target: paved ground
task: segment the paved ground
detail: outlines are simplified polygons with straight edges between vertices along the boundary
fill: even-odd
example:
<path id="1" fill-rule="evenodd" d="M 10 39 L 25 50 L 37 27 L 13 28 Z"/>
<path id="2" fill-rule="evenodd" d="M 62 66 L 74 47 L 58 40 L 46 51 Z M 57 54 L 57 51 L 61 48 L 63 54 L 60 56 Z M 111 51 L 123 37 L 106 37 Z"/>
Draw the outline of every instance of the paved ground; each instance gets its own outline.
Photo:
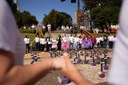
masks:
<path id="1" fill-rule="evenodd" d="M 77 67 L 84 76 L 86 76 L 86 78 L 96 83 L 98 84 L 96 85 L 107 85 L 106 82 L 108 74 L 108 71 L 106 71 L 106 77 L 104 78 L 103 79 L 98 77 L 98 74 L 100 65 L 98 65 L 95 67 L 93 67 L 89 64 L 85 65 L 79 64 L 76 65 Z M 55 72 L 51 71 L 49 74 L 35 84 L 36 85 L 63 85 L 59 83 L 57 78 L 63 76 L 57 71 L 53 71 Z M 31 60 L 31 54 L 26 54 L 24 58 L 24 64 L 30 64 Z M 42 58 L 51 56 L 48 54 L 50 53 L 45 52 L 42 52 L 40 53 L 37 54 Z M 76 85 L 73 83 L 68 83 L 70 84 L 66 84 L 69 85 Z M 109 51 L 108 56 L 111 56 L 111 52 L 110 53 Z"/>

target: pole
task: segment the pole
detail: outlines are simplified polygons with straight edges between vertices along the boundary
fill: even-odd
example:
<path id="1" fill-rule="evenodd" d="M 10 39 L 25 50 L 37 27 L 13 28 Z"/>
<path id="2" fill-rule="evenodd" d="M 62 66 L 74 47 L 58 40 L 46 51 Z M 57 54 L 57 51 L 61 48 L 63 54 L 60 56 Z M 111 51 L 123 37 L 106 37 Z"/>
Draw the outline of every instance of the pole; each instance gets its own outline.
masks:
<path id="1" fill-rule="evenodd" d="M 80 15 L 79 17 L 80 9 L 80 0 L 78 0 L 78 10 L 77 15 L 78 27 L 77 29 L 80 29 Z"/>
<path id="2" fill-rule="evenodd" d="M 80 0 L 78 0 L 78 10 L 80 10 Z"/>

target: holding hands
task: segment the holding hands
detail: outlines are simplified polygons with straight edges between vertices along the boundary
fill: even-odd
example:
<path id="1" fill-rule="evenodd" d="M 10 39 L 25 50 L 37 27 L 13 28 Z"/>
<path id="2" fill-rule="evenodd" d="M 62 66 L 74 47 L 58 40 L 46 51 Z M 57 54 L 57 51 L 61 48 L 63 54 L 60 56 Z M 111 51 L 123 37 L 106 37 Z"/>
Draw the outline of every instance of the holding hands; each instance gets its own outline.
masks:
<path id="1" fill-rule="evenodd" d="M 65 54 L 60 58 L 53 58 L 52 61 L 53 68 L 57 70 L 61 70 L 60 71 L 63 75 L 67 77 L 78 85 L 93 85 L 93 84 L 84 78 L 77 69 L 74 64 L 71 63 L 73 62 L 71 62 L 68 54 L 67 53 L 63 53 Z"/>

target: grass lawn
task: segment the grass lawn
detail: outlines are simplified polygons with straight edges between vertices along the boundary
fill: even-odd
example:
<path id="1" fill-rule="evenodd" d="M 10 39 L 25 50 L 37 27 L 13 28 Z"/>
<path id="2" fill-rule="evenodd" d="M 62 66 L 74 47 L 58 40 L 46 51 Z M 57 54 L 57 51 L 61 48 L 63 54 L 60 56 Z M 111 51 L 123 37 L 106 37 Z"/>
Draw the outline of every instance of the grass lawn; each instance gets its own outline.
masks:
<path id="1" fill-rule="evenodd" d="M 37 35 L 33 33 L 21 33 L 21 36 L 24 38 L 27 34 L 29 36 L 31 41 L 35 39 L 33 38 Z M 51 33 L 51 34 L 53 38 L 57 38 L 58 35 L 61 35 L 65 33 L 58 33 L 60 32 L 56 33 L 58 32 L 55 32 Z M 96 34 L 92 33 L 92 35 L 96 36 L 100 36 L 107 35 L 107 36 L 111 34 L 101 33 Z M 47 32 L 46 35 L 48 35 Z M 78 35 L 80 34 L 79 32 Z"/>
<path id="2" fill-rule="evenodd" d="M 31 33 L 21 33 L 21 36 L 24 38 L 27 34 L 29 36 L 31 41 L 33 41 L 36 35 L 37 34 Z M 51 33 L 51 34 L 53 38 L 57 38 L 58 35 L 62 35 L 64 33 Z M 49 33 L 46 33 L 46 37 L 48 34 Z"/>
<path id="3" fill-rule="evenodd" d="M 30 38 L 30 40 L 33 40 L 35 38 L 36 34 L 32 33 L 21 33 L 21 36 L 24 38 L 27 34 Z M 52 34 L 51 32 L 52 38 L 57 38 L 59 34 L 60 35 L 64 34 L 65 33 L 61 33 L 53 32 Z M 46 36 L 48 36 L 48 33 L 46 33 Z"/>
<path id="4" fill-rule="evenodd" d="M 96 33 L 98 34 L 94 33 L 91 33 L 92 35 L 97 36 L 105 36 L 103 35 L 109 36 L 111 34 L 103 33 Z"/>
<path id="5" fill-rule="evenodd" d="M 21 33 L 21 36 L 24 38 L 27 34 L 30 38 L 30 40 L 34 40 L 34 37 L 37 35 L 33 33 Z"/>

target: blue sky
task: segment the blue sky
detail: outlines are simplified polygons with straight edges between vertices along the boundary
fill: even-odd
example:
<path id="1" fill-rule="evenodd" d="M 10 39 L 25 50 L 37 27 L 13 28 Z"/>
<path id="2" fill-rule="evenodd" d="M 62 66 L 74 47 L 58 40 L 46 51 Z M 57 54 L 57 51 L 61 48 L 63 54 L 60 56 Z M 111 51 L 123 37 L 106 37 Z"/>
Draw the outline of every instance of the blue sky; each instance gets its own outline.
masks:
<path id="1" fill-rule="evenodd" d="M 36 16 L 37 20 L 40 22 L 43 20 L 44 16 L 44 14 L 48 14 L 52 9 L 54 9 L 61 12 L 65 12 L 70 15 L 71 15 L 71 16 L 74 21 L 74 12 L 77 8 L 77 3 L 72 3 L 71 5 L 70 0 L 66 0 L 65 2 L 61 2 L 60 0 L 18 0 L 18 1 L 20 8 L 21 11 L 29 11 L 32 15 Z M 82 0 L 79 1 L 81 1 L 80 5 L 81 3 L 81 9 L 83 6 Z"/>

